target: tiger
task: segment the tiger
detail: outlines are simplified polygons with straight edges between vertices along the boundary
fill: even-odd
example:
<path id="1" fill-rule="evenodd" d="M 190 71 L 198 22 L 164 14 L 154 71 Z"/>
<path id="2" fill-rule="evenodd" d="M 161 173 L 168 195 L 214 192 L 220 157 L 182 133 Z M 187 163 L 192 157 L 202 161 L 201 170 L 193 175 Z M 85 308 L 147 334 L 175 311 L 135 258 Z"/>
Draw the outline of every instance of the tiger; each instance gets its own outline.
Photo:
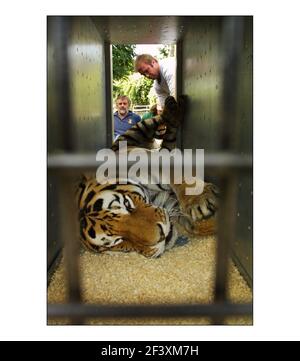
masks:
<path id="1" fill-rule="evenodd" d="M 218 208 L 219 189 L 213 184 L 204 182 L 203 192 L 199 195 L 185 195 L 186 184 L 161 184 L 142 184 L 131 179 L 127 179 L 127 184 L 121 184 L 117 181 L 113 184 L 103 184 L 98 182 L 95 176 L 83 176 L 78 187 L 78 198 L 80 233 L 81 242 L 88 249 L 95 252 L 136 252 L 148 258 L 156 258 L 174 246 L 179 235 L 176 225 L 181 225 L 190 235 L 204 236 L 214 234 L 216 226 L 216 212 Z M 155 138 L 161 140 L 159 151 L 165 148 L 169 150 L 176 148 L 176 135 L 183 118 L 184 98 L 179 98 L 177 103 L 174 97 L 168 96 L 162 114 L 139 122 L 116 139 L 111 148 L 116 154 L 120 151 L 119 146 L 121 141 L 127 141 L 128 150 L 142 148 L 149 152 L 153 151 Z"/>

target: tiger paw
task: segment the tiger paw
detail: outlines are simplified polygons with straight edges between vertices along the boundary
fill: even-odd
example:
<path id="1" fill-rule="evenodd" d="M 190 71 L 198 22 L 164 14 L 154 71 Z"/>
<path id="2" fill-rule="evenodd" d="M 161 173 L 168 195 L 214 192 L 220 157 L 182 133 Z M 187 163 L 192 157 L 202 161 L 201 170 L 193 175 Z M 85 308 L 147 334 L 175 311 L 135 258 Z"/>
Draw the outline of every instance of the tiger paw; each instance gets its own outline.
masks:
<path id="1" fill-rule="evenodd" d="M 179 107 L 174 97 L 170 96 L 168 96 L 165 101 L 165 103 L 163 111 L 161 116 L 164 122 L 171 124 L 174 126 L 178 126 L 180 123 L 180 117 L 181 119 L 180 111 Z"/>
<path id="2" fill-rule="evenodd" d="M 219 192 L 217 187 L 210 183 L 205 183 L 203 191 L 200 195 L 189 195 L 184 197 L 181 201 L 181 208 L 183 212 L 191 218 L 194 222 L 204 220 L 209 218 L 213 216 L 218 208 L 218 196 Z"/>

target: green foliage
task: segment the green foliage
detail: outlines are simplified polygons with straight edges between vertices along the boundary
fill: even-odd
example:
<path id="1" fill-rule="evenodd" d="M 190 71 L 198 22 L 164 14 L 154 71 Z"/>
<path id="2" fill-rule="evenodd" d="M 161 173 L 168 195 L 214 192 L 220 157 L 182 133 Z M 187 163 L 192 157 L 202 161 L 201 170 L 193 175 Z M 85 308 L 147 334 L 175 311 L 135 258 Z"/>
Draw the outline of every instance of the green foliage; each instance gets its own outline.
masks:
<path id="1" fill-rule="evenodd" d="M 169 57 L 170 51 L 170 50 L 168 45 L 164 45 L 163 47 L 159 48 L 160 59 L 161 58 L 165 58 Z"/>
<path id="2" fill-rule="evenodd" d="M 135 55 L 135 50 L 136 46 L 134 45 L 112 45 L 112 50 L 113 72 L 113 78 L 114 80 L 118 80 L 127 76 L 133 72 L 133 60 L 136 54 Z"/>
<path id="3" fill-rule="evenodd" d="M 124 79 L 114 81 L 113 86 L 113 94 L 114 100 L 119 94 L 126 95 L 131 99 L 132 105 L 138 105 L 149 104 L 149 100 L 148 95 L 154 81 L 146 78 L 142 76 L 136 76 L 136 74 L 133 74 Z"/>
<path id="4" fill-rule="evenodd" d="M 161 59 L 169 57 L 174 57 L 175 53 L 175 44 L 172 44 L 168 45 L 163 45 L 163 46 L 159 48 L 159 58 Z"/>

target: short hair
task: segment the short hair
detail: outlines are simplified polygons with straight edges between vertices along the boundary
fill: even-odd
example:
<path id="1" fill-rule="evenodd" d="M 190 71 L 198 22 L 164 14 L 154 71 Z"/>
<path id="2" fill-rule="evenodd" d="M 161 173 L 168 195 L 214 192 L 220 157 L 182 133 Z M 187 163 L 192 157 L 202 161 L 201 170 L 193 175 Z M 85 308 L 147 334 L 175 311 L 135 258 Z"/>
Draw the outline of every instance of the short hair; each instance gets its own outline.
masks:
<path id="1" fill-rule="evenodd" d="M 117 102 L 119 99 L 124 100 L 122 99 L 127 99 L 129 107 L 131 104 L 131 102 L 129 97 L 125 95 L 118 95 L 115 101 L 116 105 L 117 103 Z"/>
<path id="2" fill-rule="evenodd" d="M 157 59 L 151 55 L 149 54 L 142 54 L 137 56 L 134 62 L 134 68 L 135 72 L 138 72 L 138 67 L 141 62 L 145 62 L 147 64 L 152 64 L 150 63 L 154 60 L 157 61 Z"/>

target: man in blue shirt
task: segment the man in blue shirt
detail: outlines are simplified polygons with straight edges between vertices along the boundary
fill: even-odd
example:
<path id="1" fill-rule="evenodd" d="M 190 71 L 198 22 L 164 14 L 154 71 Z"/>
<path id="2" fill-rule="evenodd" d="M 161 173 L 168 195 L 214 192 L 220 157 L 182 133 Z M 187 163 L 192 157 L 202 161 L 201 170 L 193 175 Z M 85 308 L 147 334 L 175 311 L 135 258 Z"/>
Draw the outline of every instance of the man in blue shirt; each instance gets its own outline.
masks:
<path id="1" fill-rule="evenodd" d="M 130 104 L 130 100 L 127 96 L 121 95 L 116 99 L 116 106 L 117 110 L 114 114 L 114 140 L 116 140 L 118 136 L 122 135 L 123 134 L 130 128 L 142 119 L 141 118 L 138 114 L 136 114 L 129 110 Z"/>

